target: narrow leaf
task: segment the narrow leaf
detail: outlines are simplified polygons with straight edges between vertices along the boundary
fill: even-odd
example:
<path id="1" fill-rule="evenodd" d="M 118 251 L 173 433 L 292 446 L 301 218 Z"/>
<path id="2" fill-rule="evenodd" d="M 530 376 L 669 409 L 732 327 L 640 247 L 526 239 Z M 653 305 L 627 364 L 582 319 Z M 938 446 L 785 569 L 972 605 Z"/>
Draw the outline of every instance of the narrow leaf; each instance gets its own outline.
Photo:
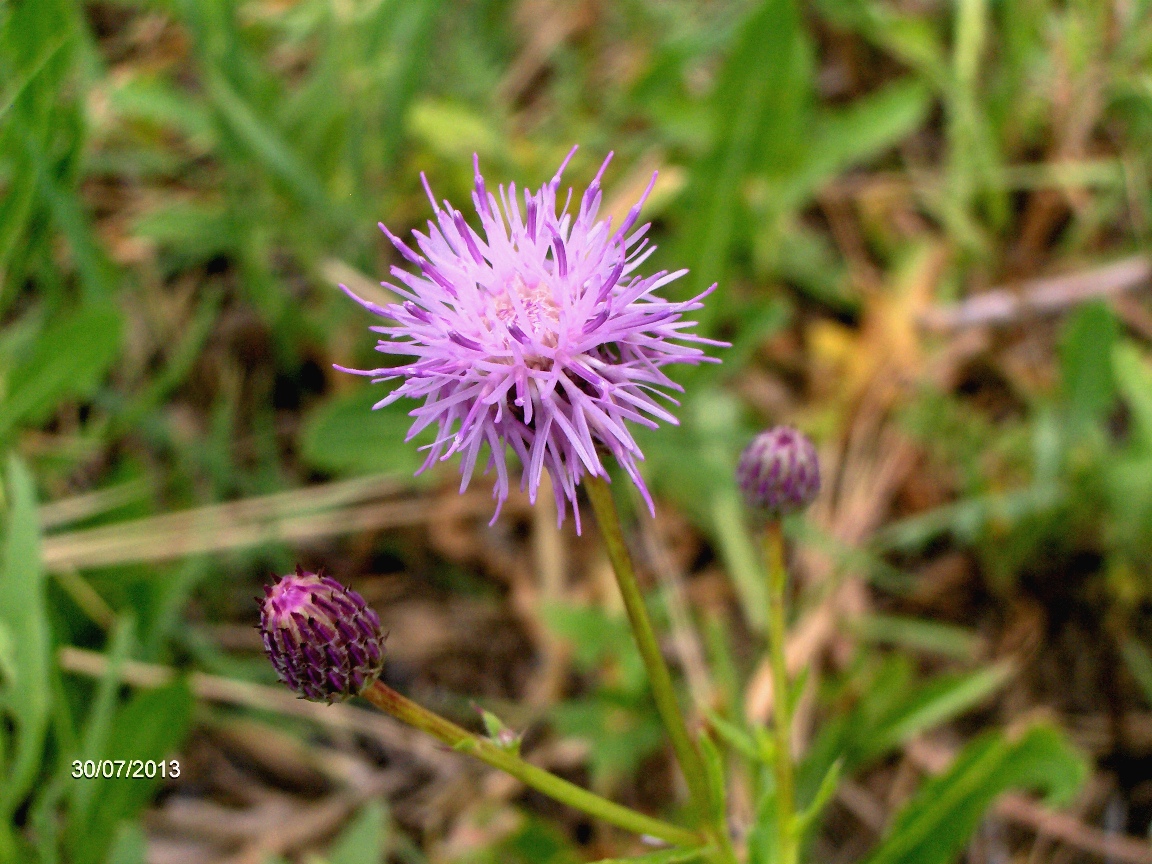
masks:
<path id="1" fill-rule="evenodd" d="M 942 676 L 917 691 L 874 735 L 872 746 L 877 753 L 907 741 L 919 733 L 956 717 L 980 703 L 1003 685 L 1016 671 L 1010 662 L 1002 662 L 988 668 L 958 676 Z"/>
<path id="2" fill-rule="evenodd" d="M 635 857 L 606 859 L 601 859 L 592 864 L 687 864 L 701 859 L 712 850 L 708 847 L 700 847 L 689 849 L 669 849 Z"/>
<path id="3" fill-rule="evenodd" d="M 735 234 L 742 184 L 755 167 L 781 172 L 791 165 L 801 149 L 800 131 L 808 124 L 812 77 L 810 47 L 800 23 L 796 0 L 765 0 L 747 17 L 721 75 L 713 101 L 715 124 L 712 151 L 694 173 L 698 181 L 688 193 L 691 214 L 683 233 L 694 246 L 688 254 L 694 270 L 692 287 L 697 291 L 716 281 L 722 281 Z M 715 303 L 698 313 L 701 332 L 706 331 Z"/>
<path id="4" fill-rule="evenodd" d="M 194 700 L 186 684 L 179 681 L 160 689 L 136 693 L 118 714 L 113 724 L 103 758 L 110 759 L 159 763 L 163 760 L 167 774 L 180 762 L 173 755 L 183 742 L 190 728 Z M 140 776 L 101 777 L 84 781 L 94 785 L 91 813 L 84 826 L 71 836 L 71 851 L 76 864 L 98 864 L 104 860 L 121 822 L 134 817 L 148 802 L 163 778 L 158 770 L 154 777 Z"/>
<path id="5" fill-rule="evenodd" d="M 1067 802 L 1087 777 L 1088 768 L 1084 759 L 1056 729 L 1042 725 L 1030 727 L 1019 739 L 1011 740 L 997 731 L 978 738 L 965 748 L 947 772 L 926 782 L 899 814 L 879 847 L 865 860 L 867 864 L 949 864 L 969 840 L 980 820 L 997 796 L 1012 789 L 1041 789 L 1051 803 Z"/>
<path id="6" fill-rule="evenodd" d="M 48 325 L 41 333 L 27 357 L 13 370 L 8 381 L 8 395 L 0 404 L 0 439 L 20 422 L 42 420 L 62 399 L 89 394 L 101 380 L 118 353 L 123 327 L 122 313 L 112 305 L 101 304 L 85 306 Z"/>
<path id="7" fill-rule="evenodd" d="M 8 508 L 0 567 L 0 627 L 5 635 L 8 672 L 12 677 L 0 680 L 0 715 L 6 715 L 13 725 L 15 735 L 8 766 L 4 765 L 3 741 L 4 731 L 0 729 L 0 771 L 4 772 L 0 789 L 0 823 L 11 816 L 31 788 L 37 776 L 49 717 L 50 669 L 50 639 L 45 596 L 45 575 L 40 558 L 40 539 L 33 479 L 23 463 L 15 456 L 10 456 L 7 465 L 7 494 Z"/>
<path id="8" fill-rule="evenodd" d="M 1133 436 L 1141 452 L 1146 455 L 1152 455 L 1152 368 L 1137 347 L 1131 341 L 1116 345 L 1113 351 L 1112 362 L 1118 388 L 1131 413 Z"/>
<path id="9" fill-rule="evenodd" d="M 1069 420 L 1075 433 L 1083 431 L 1087 425 L 1100 420 L 1113 404 L 1116 388 L 1112 364 L 1113 348 L 1117 340 L 1117 326 L 1113 312 L 1102 302 L 1094 302 L 1083 305 L 1072 317 L 1065 328 L 1060 346 L 1062 388 Z"/>

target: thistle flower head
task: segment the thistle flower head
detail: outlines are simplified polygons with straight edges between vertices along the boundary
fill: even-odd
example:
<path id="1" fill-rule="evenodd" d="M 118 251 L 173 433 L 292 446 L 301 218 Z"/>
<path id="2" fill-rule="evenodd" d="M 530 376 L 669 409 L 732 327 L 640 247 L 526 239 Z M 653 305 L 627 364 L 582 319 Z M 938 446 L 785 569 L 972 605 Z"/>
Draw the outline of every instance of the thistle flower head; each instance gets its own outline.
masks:
<path id="1" fill-rule="evenodd" d="M 683 320 L 715 286 L 692 300 L 672 303 L 655 293 L 688 271 L 636 273 L 654 249 L 644 237 L 649 225 L 633 228 L 656 177 L 618 227 L 596 217 L 602 196 L 600 183 L 611 153 L 581 198 L 577 212 L 570 214 L 571 193 L 558 213 L 557 192 L 572 150 L 552 180 L 534 193 L 524 190 L 521 202 L 514 184 L 494 195 L 487 190 L 476 159 L 473 199 L 481 227 L 477 232 L 447 200 L 440 207 L 424 180 L 435 218 L 425 233 L 413 231 L 417 252 L 381 225 L 383 232 L 417 273 L 393 266 L 391 272 L 400 285 L 383 283 L 404 300 L 384 307 L 348 294 L 369 310 L 395 323 L 371 328 L 382 335 L 376 350 L 414 358 L 404 365 L 346 372 L 404 381 L 375 408 L 405 397 L 422 400 L 407 438 L 434 424 L 438 432 L 421 470 L 456 453 L 462 454 L 462 491 L 467 487 L 484 444 L 488 445 L 488 469 L 495 469 L 496 514 L 509 494 L 508 448 L 517 455 L 522 466 L 520 484 L 534 502 L 544 469 L 552 476 L 561 522 L 570 501 L 580 528 L 575 489 L 585 474 L 606 476 L 604 457 L 614 458 L 653 506 L 636 464 L 642 456 L 627 422 L 649 427 L 677 421 L 655 398 L 678 388 L 660 369 L 667 364 L 709 361 L 697 344 L 725 345 L 685 332 L 694 322 Z"/>
<path id="2" fill-rule="evenodd" d="M 384 663 L 384 640 L 378 617 L 357 592 L 346 588 L 330 577 L 305 571 L 297 567 L 296 572 L 265 588 L 265 596 L 261 601 L 261 630 L 266 651 L 281 680 L 302 697 L 314 701 L 342 701 L 360 693 L 379 677 Z"/>
<path id="3" fill-rule="evenodd" d="M 817 453 L 811 441 L 796 429 L 786 426 L 778 426 L 758 434 L 742 453 L 737 468 L 737 481 L 750 508 L 764 512 L 771 518 L 777 518 L 808 507 L 818 495 L 821 481 Z"/>

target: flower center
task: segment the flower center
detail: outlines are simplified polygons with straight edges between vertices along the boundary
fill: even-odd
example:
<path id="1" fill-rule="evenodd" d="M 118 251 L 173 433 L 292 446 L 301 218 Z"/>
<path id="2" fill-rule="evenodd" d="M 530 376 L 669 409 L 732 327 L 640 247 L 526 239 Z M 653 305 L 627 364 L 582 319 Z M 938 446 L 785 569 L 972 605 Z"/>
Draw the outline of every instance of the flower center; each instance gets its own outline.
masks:
<path id="1" fill-rule="evenodd" d="M 492 314 L 511 328 L 518 328 L 525 336 L 536 340 L 549 347 L 555 347 L 558 340 L 557 333 L 559 326 L 559 309 L 548 286 L 540 283 L 529 287 L 520 274 L 516 274 L 506 286 L 504 293 L 495 295 L 491 301 Z"/>

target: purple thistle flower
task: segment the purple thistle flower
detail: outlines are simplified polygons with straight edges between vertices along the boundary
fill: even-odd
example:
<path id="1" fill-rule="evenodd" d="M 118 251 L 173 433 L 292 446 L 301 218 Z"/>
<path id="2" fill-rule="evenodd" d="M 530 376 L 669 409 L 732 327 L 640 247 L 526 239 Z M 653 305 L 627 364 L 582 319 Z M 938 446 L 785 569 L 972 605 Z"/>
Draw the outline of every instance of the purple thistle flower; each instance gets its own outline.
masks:
<path id="1" fill-rule="evenodd" d="M 261 631 L 266 652 L 282 681 L 303 698 L 315 701 L 342 701 L 362 692 L 380 676 L 384 663 L 384 639 L 378 617 L 359 594 L 327 576 L 304 571 L 298 566 L 295 573 L 286 576 L 275 584 L 265 586 L 265 598 L 256 598 L 261 604 Z"/>
<path id="2" fill-rule="evenodd" d="M 576 215 L 568 214 L 571 195 L 557 214 L 557 190 L 574 148 L 551 181 L 534 194 L 524 189 L 522 211 L 514 184 L 499 188 L 499 199 L 487 191 L 475 156 L 475 190 L 472 197 L 484 234 L 473 230 L 447 200 L 441 209 L 421 174 L 436 220 L 428 222 L 428 234 L 414 231 L 418 253 L 380 224 L 381 229 L 418 274 L 393 266 L 390 272 L 404 287 L 382 282 L 405 300 L 383 308 L 342 289 L 366 308 L 396 324 L 370 328 L 383 335 L 376 350 L 416 358 L 404 365 L 367 370 L 339 369 L 383 381 L 405 379 L 376 409 L 404 397 L 423 400 L 406 440 L 435 423 L 438 430 L 421 470 L 461 452 L 462 493 L 472 477 L 482 445 L 490 446 L 487 470 L 495 468 L 496 517 L 510 490 L 506 453 L 509 446 L 522 463 L 521 487 L 534 503 L 544 469 L 552 477 L 561 522 L 571 501 L 579 530 L 576 488 L 585 474 L 608 476 L 602 459 L 609 453 L 637 486 L 651 510 L 654 506 L 636 464 L 643 456 L 628 427 L 628 421 L 655 429 L 658 420 L 678 422 L 654 397 L 680 404 L 660 389 L 682 390 L 660 370 L 666 364 L 711 361 L 695 344 L 727 345 L 685 332 L 696 323 L 680 319 L 697 308 L 716 285 L 689 301 L 671 302 L 655 293 L 688 271 L 635 275 L 654 249 L 644 237 L 649 225 L 632 230 L 656 177 L 618 228 L 596 217 L 602 196 L 600 180 L 612 156 L 611 152 L 582 198 Z"/>

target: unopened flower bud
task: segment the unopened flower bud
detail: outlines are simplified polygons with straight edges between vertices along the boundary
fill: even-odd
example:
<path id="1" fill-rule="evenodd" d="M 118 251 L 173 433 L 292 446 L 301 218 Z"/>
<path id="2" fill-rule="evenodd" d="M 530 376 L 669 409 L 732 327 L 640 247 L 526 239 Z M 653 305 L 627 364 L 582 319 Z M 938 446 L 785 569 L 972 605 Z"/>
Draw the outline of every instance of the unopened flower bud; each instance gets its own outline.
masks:
<path id="1" fill-rule="evenodd" d="M 820 475 L 817 453 L 811 441 L 796 429 L 785 426 L 778 426 L 757 435 L 742 453 L 737 467 L 736 478 L 750 508 L 764 512 L 771 518 L 777 518 L 805 508 L 813 502 L 820 489 Z"/>
<path id="2" fill-rule="evenodd" d="M 329 577 L 305 571 L 297 566 L 296 572 L 265 588 L 265 596 L 261 601 L 261 630 L 266 651 L 281 680 L 302 697 L 314 701 L 343 701 L 362 692 L 380 676 L 384 660 L 384 641 L 379 618 L 359 594 Z"/>

